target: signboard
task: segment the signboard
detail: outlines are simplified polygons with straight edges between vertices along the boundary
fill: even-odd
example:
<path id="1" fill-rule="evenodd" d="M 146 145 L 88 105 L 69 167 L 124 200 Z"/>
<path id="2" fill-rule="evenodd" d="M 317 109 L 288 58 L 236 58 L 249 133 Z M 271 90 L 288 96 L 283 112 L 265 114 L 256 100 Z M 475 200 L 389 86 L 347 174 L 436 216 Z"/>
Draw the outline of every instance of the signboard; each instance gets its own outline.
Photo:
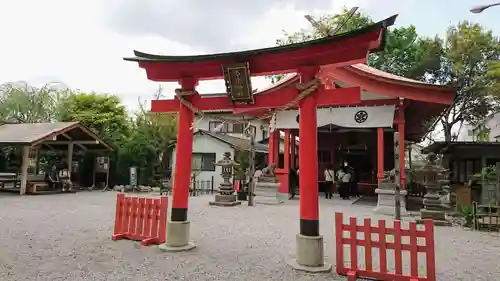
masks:
<path id="1" fill-rule="evenodd" d="M 133 186 L 137 186 L 137 167 L 130 167 L 130 185 Z"/>
<path id="2" fill-rule="evenodd" d="M 249 67 L 249 63 L 239 63 L 228 66 L 223 66 L 223 70 L 226 87 L 227 92 L 233 102 L 242 103 L 252 103 L 254 102 L 251 84 Z"/>

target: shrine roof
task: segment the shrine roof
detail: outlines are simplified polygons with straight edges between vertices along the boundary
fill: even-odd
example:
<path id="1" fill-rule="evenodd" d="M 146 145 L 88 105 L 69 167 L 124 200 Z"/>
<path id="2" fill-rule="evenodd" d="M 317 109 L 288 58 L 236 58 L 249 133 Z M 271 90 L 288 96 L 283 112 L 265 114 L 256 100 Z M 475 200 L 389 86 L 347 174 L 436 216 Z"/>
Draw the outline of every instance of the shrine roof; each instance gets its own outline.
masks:
<path id="1" fill-rule="evenodd" d="M 444 85 L 432 84 L 400 76 L 386 72 L 380 70 L 369 66 L 365 64 L 356 64 L 349 66 L 345 67 L 345 69 L 355 72 L 361 75 L 370 75 L 379 79 L 384 80 L 391 83 L 402 83 L 408 86 L 421 87 L 429 89 L 446 90 L 454 92 L 455 90 L 452 86 Z"/>

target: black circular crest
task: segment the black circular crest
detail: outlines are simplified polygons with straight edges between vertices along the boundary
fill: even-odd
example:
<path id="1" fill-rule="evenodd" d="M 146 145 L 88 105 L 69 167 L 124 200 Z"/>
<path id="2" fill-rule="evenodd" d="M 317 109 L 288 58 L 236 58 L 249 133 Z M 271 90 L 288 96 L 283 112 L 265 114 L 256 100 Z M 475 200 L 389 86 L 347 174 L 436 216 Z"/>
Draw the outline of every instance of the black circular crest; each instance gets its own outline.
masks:
<path id="1" fill-rule="evenodd" d="M 354 116 L 354 120 L 358 123 L 364 123 L 368 118 L 368 113 L 366 111 L 362 110 L 356 112 Z"/>
<path id="2" fill-rule="evenodd" d="M 299 123 L 300 117 L 300 116 L 298 113 L 296 117 L 296 122 Z"/>

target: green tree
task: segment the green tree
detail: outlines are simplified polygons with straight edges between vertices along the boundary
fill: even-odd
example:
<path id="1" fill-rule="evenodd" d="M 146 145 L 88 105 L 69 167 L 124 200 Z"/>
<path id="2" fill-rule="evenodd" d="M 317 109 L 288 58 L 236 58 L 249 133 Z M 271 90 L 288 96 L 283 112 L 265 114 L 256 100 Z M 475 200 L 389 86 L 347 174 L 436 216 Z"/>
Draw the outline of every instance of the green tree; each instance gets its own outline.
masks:
<path id="1" fill-rule="evenodd" d="M 26 123 L 47 122 L 51 122 L 55 121 L 60 103 L 69 95 L 71 94 L 71 90 L 58 83 L 53 83 L 47 84 L 41 87 L 36 87 L 24 82 L 18 82 L 16 83 L 7 83 L 0 86 L 0 119 L 6 121 Z"/>
<path id="2" fill-rule="evenodd" d="M 58 121 L 78 121 L 89 128 L 95 131 L 95 133 L 109 141 L 119 143 L 126 138 L 129 133 L 129 119 L 125 107 L 117 96 L 113 95 L 90 93 L 73 93 L 62 102 L 58 114 Z"/>
<path id="3" fill-rule="evenodd" d="M 370 54 L 368 58 L 368 65 L 387 72 L 405 77 L 421 80 L 427 77 L 426 73 L 434 73 L 438 72 L 441 66 L 442 43 L 439 38 L 419 38 L 414 26 L 393 29 L 388 32 L 385 51 L 378 53 Z M 311 29 L 303 29 L 297 32 L 291 33 L 284 32 L 284 38 L 277 40 L 277 45 L 285 45 L 324 37 L 328 34 L 336 33 L 337 34 L 348 32 L 352 30 L 360 28 L 373 23 L 373 20 L 368 16 L 360 12 L 356 12 L 350 16 L 349 10 L 344 8 L 343 12 L 339 14 L 323 16 L 314 20 L 318 23 Z M 274 84 L 285 76 L 284 75 L 268 76 Z"/>
<path id="4" fill-rule="evenodd" d="M 438 81 L 455 87 L 457 91 L 455 103 L 440 119 L 444 132 L 446 142 L 456 139 L 458 135 L 452 136 L 452 130 L 455 125 L 461 126 L 464 122 L 475 124 L 481 121 L 489 114 L 500 109 L 498 101 L 498 61 L 500 57 L 500 40 L 492 34 L 492 30 L 487 30 L 478 24 L 465 21 L 449 28 L 447 32 L 444 47 L 443 65 L 440 73 L 436 77 Z"/>

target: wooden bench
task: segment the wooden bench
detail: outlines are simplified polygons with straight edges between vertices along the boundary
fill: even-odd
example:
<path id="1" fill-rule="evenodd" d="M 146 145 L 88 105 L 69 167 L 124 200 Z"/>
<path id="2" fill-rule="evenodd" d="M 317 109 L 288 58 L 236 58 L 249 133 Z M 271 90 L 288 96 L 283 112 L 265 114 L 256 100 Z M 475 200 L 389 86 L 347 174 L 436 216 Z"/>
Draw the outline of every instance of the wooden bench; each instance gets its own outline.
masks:
<path id="1" fill-rule="evenodd" d="M 27 183 L 26 192 L 29 193 L 36 193 L 41 189 L 45 189 L 49 187 L 49 182 L 48 184 L 45 180 L 45 175 L 41 174 L 37 174 L 39 175 L 28 175 L 27 179 Z"/>
<path id="2" fill-rule="evenodd" d="M 17 186 L 18 180 L 18 176 L 15 174 L 4 174 L 0 175 L 0 188 L 5 188 L 5 185 L 8 184 L 12 184 L 14 188 Z"/>

